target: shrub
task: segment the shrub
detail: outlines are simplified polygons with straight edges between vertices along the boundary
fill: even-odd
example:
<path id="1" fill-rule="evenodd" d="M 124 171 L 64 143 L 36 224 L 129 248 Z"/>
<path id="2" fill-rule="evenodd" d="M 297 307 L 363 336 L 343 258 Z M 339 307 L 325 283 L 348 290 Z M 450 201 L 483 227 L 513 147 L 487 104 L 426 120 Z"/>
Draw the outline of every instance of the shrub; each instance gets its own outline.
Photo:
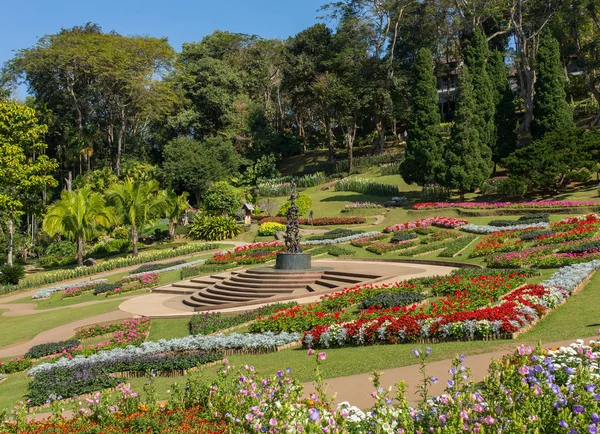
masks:
<path id="1" fill-rule="evenodd" d="M 59 242 L 55 242 L 49 245 L 44 252 L 44 256 L 69 257 L 74 258 L 76 254 L 76 244 L 69 241 L 61 241 Z"/>
<path id="2" fill-rule="evenodd" d="M 122 286 L 120 285 L 122 284 L 114 283 L 104 283 L 97 285 L 94 290 L 94 295 L 97 295 L 110 292 Z"/>
<path id="3" fill-rule="evenodd" d="M 54 354 L 61 353 L 63 349 L 69 349 L 73 347 L 77 347 L 80 343 L 80 341 L 75 339 L 71 339 L 63 341 L 56 342 L 52 342 L 36 345 L 30 348 L 25 355 L 25 357 L 37 359 L 43 357 Z"/>
<path id="4" fill-rule="evenodd" d="M 447 188 L 436 184 L 427 184 L 422 187 L 420 194 L 420 200 L 428 202 L 431 201 L 446 200 L 450 199 L 452 195 L 451 191 Z"/>
<path id="5" fill-rule="evenodd" d="M 397 232 L 391 239 L 391 243 L 398 243 L 409 240 L 418 238 L 417 234 L 413 233 L 405 232 Z"/>
<path id="6" fill-rule="evenodd" d="M 551 230 L 534 230 L 530 231 L 527 231 L 523 232 L 520 236 L 521 241 L 530 241 L 535 239 L 541 236 L 550 236 L 554 234 L 555 233 Z"/>
<path id="7" fill-rule="evenodd" d="M 275 234 L 276 232 L 285 231 L 287 226 L 281 223 L 273 222 L 267 222 L 260 225 L 258 233 L 259 236 L 271 236 Z"/>
<path id="8" fill-rule="evenodd" d="M 237 210 L 242 206 L 241 193 L 238 189 L 223 181 L 213 183 L 208 189 L 204 197 L 204 207 L 207 213 L 215 215 L 234 215 Z"/>
<path id="9" fill-rule="evenodd" d="M 262 197 L 266 197 L 289 196 L 291 193 L 291 184 L 288 182 L 281 183 L 269 181 L 261 183 L 257 186 L 258 194 Z"/>
<path id="10" fill-rule="evenodd" d="M 336 182 L 335 187 L 335 191 L 350 191 L 367 195 L 384 196 L 398 196 L 400 193 L 399 187 L 395 185 L 379 183 L 362 178 L 345 178 Z"/>
<path id="11" fill-rule="evenodd" d="M 194 239 L 212 241 L 218 241 L 236 236 L 241 232 L 241 228 L 237 224 L 234 218 L 222 216 L 216 216 L 210 217 L 198 216 L 192 224 L 189 232 L 189 236 Z"/>
<path id="12" fill-rule="evenodd" d="M 338 228 L 319 235 L 310 236 L 309 240 L 320 240 L 337 239 L 345 237 L 360 234 L 365 232 L 358 230 L 353 230 L 341 228 Z"/>
<path id="13" fill-rule="evenodd" d="M 355 251 L 350 249 L 344 248 L 338 245 L 328 245 L 330 246 L 325 246 L 324 248 L 329 255 L 338 257 L 339 256 L 353 256 L 357 255 Z"/>
<path id="14" fill-rule="evenodd" d="M 126 227 L 122 226 L 119 226 L 112 230 L 112 237 L 120 240 L 129 238 L 129 231 Z"/>
<path id="15" fill-rule="evenodd" d="M 11 265 L 5 264 L 0 267 L 0 285 L 18 285 L 19 281 L 23 278 L 25 274 L 23 265 L 17 264 Z"/>
<path id="16" fill-rule="evenodd" d="M 312 199 L 308 195 L 300 194 L 296 196 L 295 201 L 299 211 L 299 215 L 303 215 L 307 214 L 310 209 L 312 205 Z M 290 205 L 290 200 L 284 202 L 280 208 L 278 214 L 280 216 L 285 216 Z"/>
<path id="17" fill-rule="evenodd" d="M 593 241 L 565 248 L 559 250 L 563 253 L 580 254 L 590 252 L 600 252 L 600 241 Z"/>
<path id="18" fill-rule="evenodd" d="M 381 176 L 394 175 L 398 175 L 400 174 L 400 170 L 401 164 L 399 163 L 391 163 L 381 167 Z"/>
<path id="19" fill-rule="evenodd" d="M 425 295 L 419 292 L 413 291 L 409 292 L 384 293 L 362 300 L 359 306 L 362 309 L 376 308 L 381 309 L 386 309 L 398 306 L 405 306 L 418 303 L 425 299 Z"/>
<path id="20" fill-rule="evenodd" d="M 523 180 L 510 176 L 498 185 L 498 193 L 501 195 L 513 197 L 520 197 L 524 196 L 527 192 L 527 183 Z"/>

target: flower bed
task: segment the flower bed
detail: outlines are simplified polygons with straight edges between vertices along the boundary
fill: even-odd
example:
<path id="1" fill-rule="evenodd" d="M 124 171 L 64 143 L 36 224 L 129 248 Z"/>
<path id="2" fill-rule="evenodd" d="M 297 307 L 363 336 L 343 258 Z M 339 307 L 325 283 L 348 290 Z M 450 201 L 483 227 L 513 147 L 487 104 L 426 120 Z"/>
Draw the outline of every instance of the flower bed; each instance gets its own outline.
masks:
<path id="1" fill-rule="evenodd" d="M 373 233 L 372 235 L 366 236 L 363 235 L 362 237 L 351 240 L 351 245 L 355 246 L 356 247 L 364 247 L 368 246 L 372 244 L 376 241 L 388 238 L 389 236 L 385 234 L 377 233 Z"/>
<path id="2" fill-rule="evenodd" d="M 302 242 L 302 245 L 328 245 L 348 242 L 351 241 L 368 237 L 380 236 L 382 234 L 377 231 L 371 231 L 373 232 L 359 233 L 338 238 L 330 239 L 307 240 Z"/>
<path id="3" fill-rule="evenodd" d="M 547 280 L 538 285 L 529 285 L 518 288 L 505 295 L 493 306 L 478 307 L 485 301 L 489 302 L 494 300 L 495 296 L 511 288 L 503 283 L 499 285 L 495 283 L 490 287 L 491 291 L 468 291 L 466 298 L 464 292 L 458 292 L 432 308 L 430 314 L 422 313 L 397 316 L 388 314 L 375 318 L 360 318 L 352 321 L 320 326 L 305 332 L 304 343 L 308 346 L 328 346 L 367 345 L 385 343 L 395 344 L 419 341 L 432 341 L 510 338 L 516 333 L 532 324 L 571 295 L 596 269 L 600 268 L 600 260 L 561 268 Z M 442 292 L 448 292 L 449 288 L 444 288 Z M 473 305 L 477 308 L 468 311 Z"/>
<path id="4" fill-rule="evenodd" d="M 32 367 L 32 362 L 30 359 L 23 356 L 19 356 L 10 359 L 6 361 L 0 361 L 0 374 L 9 374 L 23 371 L 28 369 Z"/>
<path id="5" fill-rule="evenodd" d="M 323 226 L 336 225 L 341 225 L 362 224 L 366 223 L 366 219 L 363 217 L 354 216 L 350 217 L 325 217 L 315 218 L 311 221 L 310 219 L 304 218 L 299 218 L 299 223 L 302 225 Z M 285 223 L 287 218 L 281 217 L 273 216 L 275 217 L 266 217 L 259 221 L 259 225 L 268 222 L 272 222 Z"/>
<path id="6" fill-rule="evenodd" d="M 52 342 L 36 345 L 30 348 L 25 355 L 26 358 L 30 358 L 37 359 L 47 356 L 56 354 L 61 353 L 66 349 L 71 349 L 80 346 L 80 341 L 76 339 L 71 339 L 69 340 L 56 342 Z"/>
<path id="7" fill-rule="evenodd" d="M 136 329 L 148 330 L 151 324 L 150 318 L 146 317 L 138 318 L 129 319 L 119 322 L 108 322 L 95 324 L 90 326 L 82 327 L 76 330 L 75 334 L 75 338 L 81 340 L 93 338 L 99 336 L 110 334 L 118 331 L 125 332 Z"/>
<path id="8" fill-rule="evenodd" d="M 450 208 L 481 209 L 512 209 L 535 208 L 555 208 L 600 206 L 600 202 L 594 201 L 534 201 L 532 202 L 432 202 L 418 203 L 413 205 L 412 209 L 417 210 L 441 209 Z"/>
<path id="9" fill-rule="evenodd" d="M 546 222 L 538 222 L 540 223 L 522 224 L 510 226 L 499 227 L 487 225 L 481 225 L 469 224 L 465 225 L 460 228 L 463 231 L 471 233 L 480 234 L 490 234 L 505 231 L 513 231 L 531 229 L 539 229 L 546 228 L 550 225 Z"/>
<path id="10" fill-rule="evenodd" d="M 287 229 L 286 228 L 285 224 L 274 222 L 265 222 L 267 223 L 262 223 L 259 227 L 258 235 L 261 236 L 273 236 L 277 232 L 285 231 Z"/>
<path id="11" fill-rule="evenodd" d="M 368 202 L 353 202 L 344 206 L 344 210 L 345 212 L 357 209 L 373 209 L 382 208 L 384 207 L 380 204 L 371 202 L 366 201 Z"/>
<path id="12" fill-rule="evenodd" d="M 162 250 L 154 252 L 140 252 L 137 257 L 131 256 L 107 260 L 93 266 L 87 267 L 77 267 L 73 269 L 67 269 L 28 277 L 22 280 L 18 286 L 18 289 L 30 288 L 50 284 L 56 282 L 90 275 L 102 272 L 158 260 L 176 257 L 208 250 L 213 250 L 218 248 L 218 244 L 211 244 L 192 244 L 186 245 L 169 250 Z M 65 285 L 58 290 L 66 289 Z"/>
<path id="13" fill-rule="evenodd" d="M 389 243 L 380 241 L 372 243 L 366 247 L 367 251 L 380 255 L 395 252 L 400 250 L 409 248 L 417 245 L 418 240 L 406 240 L 401 242 L 395 243 Z"/>
<path id="14" fill-rule="evenodd" d="M 271 333 L 257 334 L 238 334 L 234 333 L 229 335 L 220 335 L 210 336 L 198 335 L 154 342 L 144 342 L 138 346 L 128 346 L 124 348 L 116 348 L 109 351 L 102 351 L 88 357 L 76 356 L 71 359 L 64 357 L 53 363 L 44 363 L 33 367 L 27 372 L 32 377 L 44 372 L 49 372 L 62 367 L 87 366 L 91 363 L 100 362 L 122 356 L 145 355 L 152 355 L 168 353 L 194 351 L 242 353 L 266 353 L 271 352 L 282 346 L 297 342 L 301 336 L 296 333 L 285 333 L 275 334 Z"/>
<path id="15" fill-rule="evenodd" d="M 184 264 L 186 264 L 186 260 L 178 260 L 165 263 L 151 263 L 143 264 L 132 272 L 132 274 L 143 273 L 165 269 Z"/>
<path id="16" fill-rule="evenodd" d="M 441 216 L 434 216 L 436 217 L 426 218 L 415 221 L 393 225 L 386 227 L 383 232 L 388 233 L 420 228 L 427 228 L 433 225 L 444 228 L 453 228 L 460 227 L 467 224 L 467 220 L 453 218 Z"/>
<path id="17" fill-rule="evenodd" d="M 454 257 L 458 255 L 478 237 L 471 235 L 467 235 L 454 240 L 447 242 L 444 249 L 438 256 L 443 257 Z"/>
<path id="18" fill-rule="evenodd" d="M 186 262 L 185 261 L 172 265 L 167 266 L 169 267 L 164 267 L 151 272 L 151 273 L 155 274 L 159 274 L 174 271 L 183 270 L 187 268 L 194 267 L 198 265 L 202 264 L 206 261 L 203 259 L 199 259 L 194 261 Z M 142 273 L 135 272 L 125 277 L 130 278 L 134 278 L 143 276 L 149 273 L 147 272 L 140 272 Z"/>
<path id="19" fill-rule="evenodd" d="M 107 282 L 106 278 L 96 281 L 84 283 L 85 284 L 80 284 L 76 286 L 72 286 L 68 288 L 63 290 L 62 298 L 69 298 L 76 297 L 86 292 L 94 291 L 98 286 L 103 284 Z"/>
<path id="20" fill-rule="evenodd" d="M 160 278 L 156 272 L 152 272 L 150 273 L 146 273 L 126 276 L 115 282 L 116 287 L 106 292 L 105 291 L 106 296 L 111 296 L 139 290 L 141 289 L 154 287 L 158 285 Z"/>
<path id="21" fill-rule="evenodd" d="M 186 279 L 203 274 L 216 273 L 225 271 L 232 268 L 237 267 L 237 263 L 212 264 L 207 264 L 203 263 L 203 264 L 196 266 L 186 268 L 181 270 L 180 279 Z"/>
<path id="22" fill-rule="evenodd" d="M 81 287 L 83 291 L 89 290 L 93 290 L 97 285 L 108 282 L 108 279 L 99 279 L 94 281 L 86 282 L 81 282 L 69 284 L 61 285 L 53 287 L 48 288 L 44 288 L 38 291 L 32 295 L 31 299 L 45 299 L 50 297 L 53 293 L 61 291 L 76 290 Z"/>
<path id="23" fill-rule="evenodd" d="M 224 315 L 219 312 L 208 312 L 192 315 L 189 325 L 190 334 L 195 335 L 201 334 L 206 335 L 219 331 L 229 329 L 253 321 L 261 316 L 269 315 L 280 310 L 287 309 L 297 305 L 296 301 L 295 302 L 279 303 L 263 306 L 257 309 L 238 314 L 228 316 Z"/>

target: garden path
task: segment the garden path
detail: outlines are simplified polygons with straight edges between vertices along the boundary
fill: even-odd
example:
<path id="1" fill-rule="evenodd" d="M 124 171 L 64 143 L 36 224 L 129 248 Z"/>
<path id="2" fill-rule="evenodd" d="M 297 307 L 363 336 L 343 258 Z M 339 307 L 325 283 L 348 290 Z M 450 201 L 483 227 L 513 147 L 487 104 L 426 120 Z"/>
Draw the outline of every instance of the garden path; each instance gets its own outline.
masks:
<path id="1" fill-rule="evenodd" d="M 113 321 L 134 317 L 132 314 L 119 310 L 76 321 L 47 330 L 37 335 L 32 339 L 24 343 L 14 345 L 0 349 L 0 358 L 17 356 L 25 354 L 32 346 L 44 343 L 60 341 L 72 338 L 75 334 L 76 329 L 85 326 L 102 322 Z"/>
<path id="2" fill-rule="evenodd" d="M 0 304 L 0 311 L 7 310 L 0 315 L 3 316 L 11 317 L 18 316 L 23 316 L 39 314 L 60 310 L 77 308 L 109 302 L 114 300 L 114 298 L 107 298 L 103 300 L 91 301 L 70 305 L 60 307 L 36 310 L 37 305 L 33 303 Z M 124 300 L 136 297 L 139 295 L 134 295 L 120 298 Z"/>
<path id="3" fill-rule="evenodd" d="M 370 408 L 375 402 L 371 395 L 374 389 L 370 380 L 373 376 L 372 373 L 335 378 L 326 380 L 327 390 L 330 394 L 336 393 L 335 404 L 346 401 L 362 409 Z M 406 392 L 409 402 L 414 406 L 421 400 L 416 386 L 422 384 L 423 376 L 419 371 L 421 365 L 411 365 L 402 367 L 384 370 L 381 379 L 381 386 L 385 389 L 391 386 L 392 392 L 391 397 L 395 396 L 395 384 L 400 381 L 404 381 L 406 385 Z M 477 382 L 483 380 L 488 374 L 488 367 L 493 359 L 498 359 L 507 354 L 512 353 L 518 345 L 514 342 L 507 342 L 501 349 L 491 352 L 467 356 L 463 364 L 471 370 L 471 380 Z M 438 379 L 437 383 L 432 385 L 429 390 L 430 397 L 445 393 L 447 382 L 452 376 L 448 372 L 451 366 L 452 358 L 439 361 L 427 363 L 426 373 L 427 377 L 434 377 Z M 574 338 L 562 341 L 544 344 L 543 348 L 566 346 L 574 342 Z M 311 383 L 303 383 L 305 398 L 315 392 L 315 386 Z M 322 370 L 327 371 L 327 361 L 324 361 Z M 583 341 L 596 340 L 597 336 L 588 338 Z M 420 349 L 424 349 L 425 345 L 414 345 Z M 524 343 L 535 346 L 536 342 Z M 435 344 L 430 346 L 435 352 Z"/>

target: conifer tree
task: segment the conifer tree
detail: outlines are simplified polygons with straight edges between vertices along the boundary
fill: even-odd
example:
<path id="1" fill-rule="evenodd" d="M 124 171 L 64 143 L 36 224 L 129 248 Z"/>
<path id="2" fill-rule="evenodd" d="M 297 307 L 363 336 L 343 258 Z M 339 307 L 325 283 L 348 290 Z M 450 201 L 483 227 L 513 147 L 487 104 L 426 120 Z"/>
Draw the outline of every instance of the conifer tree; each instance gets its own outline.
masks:
<path id="1" fill-rule="evenodd" d="M 488 63 L 489 76 L 494 88 L 494 103 L 496 108 L 494 120 L 495 126 L 495 143 L 492 144 L 492 157 L 494 164 L 500 163 L 502 159 L 507 157 L 516 149 L 518 137 L 516 132 L 518 124 L 518 120 L 514 100 L 515 96 L 510 86 L 503 54 L 499 51 L 494 51 L 490 57 Z"/>
<path id="2" fill-rule="evenodd" d="M 532 136 L 534 140 L 541 139 L 547 133 L 558 130 L 570 130 L 574 125 L 572 112 L 566 100 L 564 69 L 561 62 L 558 41 L 546 30 L 541 36 L 536 65 L 536 76 L 533 113 L 534 119 L 532 125 Z"/>
<path id="3" fill-rule="evenodd" d="M 444 172 L 444 165 L 443 154 L 444 146 L 440 132 L 440 114 L 438 108 L 437 82 L 434 74 L 433 59 L 428 49 L 421 49 L 417 54 L 413 74 L 412 99 L 412 111 L 408 126 L 408 136 L 404 162 L 401 167 L 401 175 L 407 183 L 416 183 L 420 185 L 439 182 Z"/>
<path id="4" fill-rule="evenodd" d="M 473 121 L 479 133 L 479 141 L 480 150 L 479 154 L 482 160 L 485 178 L 489 177 L 493 170 L 492 151 L 495 141 L 495 128 L 494 119 L 495 113 L 494 92 L 491 80 L 488 74 L 488 67 L 487 62 L 490 55 L 487 40 L 480 28 L 476 27 L 473 32 L 470 44 L 463 49 L 465 63 L 468 67 L 472 82 L 473 87 L 474 109 L 474 116 Z"/>
<path id="5" fill-rule="evenodd" d="M 451 139 L 446 147 L 445 158 L 447 167 L 445 183 L 446 187 L 457 189 L 462 200 L 466 191 L 474 190 L 479 187 L 487 177 L 488 163 L 481 154 L 481 143 L 480 134 L 475 121 L 477 117 L 472 77 L 467 66 L 463 65 L 459 71 L 455 107 L 454 123 L 451 134 Z"/>

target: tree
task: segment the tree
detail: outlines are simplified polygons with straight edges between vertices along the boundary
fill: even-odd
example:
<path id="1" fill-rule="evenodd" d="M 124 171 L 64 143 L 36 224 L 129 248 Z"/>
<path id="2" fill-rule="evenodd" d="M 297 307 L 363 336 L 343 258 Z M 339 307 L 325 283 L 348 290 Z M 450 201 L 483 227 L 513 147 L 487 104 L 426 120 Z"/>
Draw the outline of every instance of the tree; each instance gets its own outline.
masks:
<path id="1" fill-rule="evenodd" d="M 83 245 L 100 227 L 107 228 L 114 222 L 114 215 L 111 208 L 107 207 L 103 195 L 93 192 L 89 187 L 74 191 L 64 190 L 61 194 L 61 198 L 50 206 L 42 224 L 43 230 L 51 236 L 59 234 L 75 241 L 77 246 L 77 262 L 78 266 L 83 266 Z"/>
<path id="2" fill-rule="evenodd" d="M 0 101 L 0 214 L 6 217 L 8 239 L 7 264 L 12 265 L 13 255 L 14 220 L 23 214 L 24 204 L 24 198 L 34 195 L 40 196 L 49 188 L 56 186 L 57 182 L 51 175 L 57 167 L 56 162 L 43 154 L 47 146 L 41 141 L 48 128 L 38 123 L 34 110 L 28 107 L 13 101 Z"/>
<path id="3" fill-rule="evenodd" d="M 220 181 L 212 184 L 208 189 L 204 198 L 204 207 L 207 213 L 215 215 L 230 216 L 240 209 L 242 205 L 241 192 L 236 188 L 224 181 Z"/>
<path id="4" fill-rule="evenodd" d="M 570 129 L 574 126 L 572 112 L 566 100 L 564 68 L 561 61 L 558 41 L 551 35 L 549 31 L 545 31 L 541 36 L 536 65 L 537 77 L 535 84 L 535 93 L 532 129 L 532 136 L 535 140 L 543 138 L 550 131 Z"/>
<path id="5" fill-rule="evenodd" d="M 114 207 L 123 224 L 130 225 L 134 256 L 138 256 L 138 230 L 143 228 L 149 221 L 163 214 L 165 205 L 164 198 L 158 194 L 159 188 L 158 182 L 154 180 L 150 181 L 143 181 L 127 178 L 124 182 L 112 184 L 106 194 L 109 204 Z"/>
<path id="6" fill-rule="evenodd" d="M 550 131 L 541 138 L 524 147 L 517 150 L 503 162 L 509 170 L 511 175 L 526 182 L 532 188 L 553 192 L 557 192 L 563 189 L 571 180 L 570 173 L 591 166 L 595 163 L 591 152 L 598 148 L 598 139 L 593 143 L 588 136 L 584 135 L 583 131 L 574 128 Z"/>
<path id="7" fill-rule="evenodd" d="M 473 112 L 473 122 L 478 131 L 479 140 L 478 144 L 480 149 L 478 153 L 480 161 L 479 170 L 482 170 L 482 175 L 486 178 L 490 176 L 493 170 L 494 165 L 492 159 L 492 148 L 495 144 L 496 136 L 494 120 L 496 108 L 495 110 L 494 92 L 491 80 L 488 74 L 488 66 L 489 50 L 487 40 L 480 28 L 476 27 L 473 31 L 472 38 L 469 44 L 463 49 L 464 59 L 468 69 L 468 74 L 472 82 L 474 103 Z"/>
<path id="8" fill-rule="evenodd" d="M 175 225 L 181 215 L 189 209 L 189 204 L 187 200 L 189 195 L 186 191 L 180 195 L 177 195 L 175 191 L 171 188 L 167 189 L 162 191 L 164 206 L 164 217 L 168 219 L 168 229 L 169 237 L 172 241 L 175 237 Z"/>
<path id="9" fill-rule="evenodd" d="M 443 151 L 444 147 L 439 128 L 440 118 L 438 107 L 437 83 L 433 71 L 433 60 L 428 49 L 422 49 L 418 52 L 414 67 L 412 95 L 412 110 L 408 128 L 408 138 L 404 161 L 401 166 L 401 175 L 407 183 L 416 183 L 420 185 L 441 181 L 444 171 Z"/>
<path id="10" fill-rule="evenodd" d="M 209 137 L 203 142 L 191 138 L 183 137 L 172 140 L 166 144 L 163 150 L 163 163 L 160 173 L 165 183 L 179 193 L 186 191 L 191 193 L 197 204 L 201 202 L 203 196 L 212 182 L 229 179 L 237 175 L 242 159 L 236 151 L 229 140 L 220 136 L 215 137 Z"/>
<path id="11" fill-rule="evenodd" d="M 488 62 L 490 78 L 494 86 L 494 100 L 496 109 L 494 118 L 495 128 L 495 142 L 492 147 L 492 158 L 495 165 L 501 162 L 501 160 L 507 157 L 516 149 L 518 141 L 517 132 L 518 122 L 514 100 L 515 95 L 510 86 L 509 82 L 503 53 L 497 50 L 492 53 Z"/>
<path id="12" fill-rule="evenodd" d="M 477 127 L 475 110 L 477 106 L 475 102 L 472 79 L 468 67 L 463 65 L 458 76 L 454 122 L 450 140 L 446 147 L 445 156 L 447 168 L 445 186 L 457 189 L 463 200 L 465 192 L 478 188 L 487 177 L 488 164 L 482 156 L 481 151 L 480 129 Z"/>

